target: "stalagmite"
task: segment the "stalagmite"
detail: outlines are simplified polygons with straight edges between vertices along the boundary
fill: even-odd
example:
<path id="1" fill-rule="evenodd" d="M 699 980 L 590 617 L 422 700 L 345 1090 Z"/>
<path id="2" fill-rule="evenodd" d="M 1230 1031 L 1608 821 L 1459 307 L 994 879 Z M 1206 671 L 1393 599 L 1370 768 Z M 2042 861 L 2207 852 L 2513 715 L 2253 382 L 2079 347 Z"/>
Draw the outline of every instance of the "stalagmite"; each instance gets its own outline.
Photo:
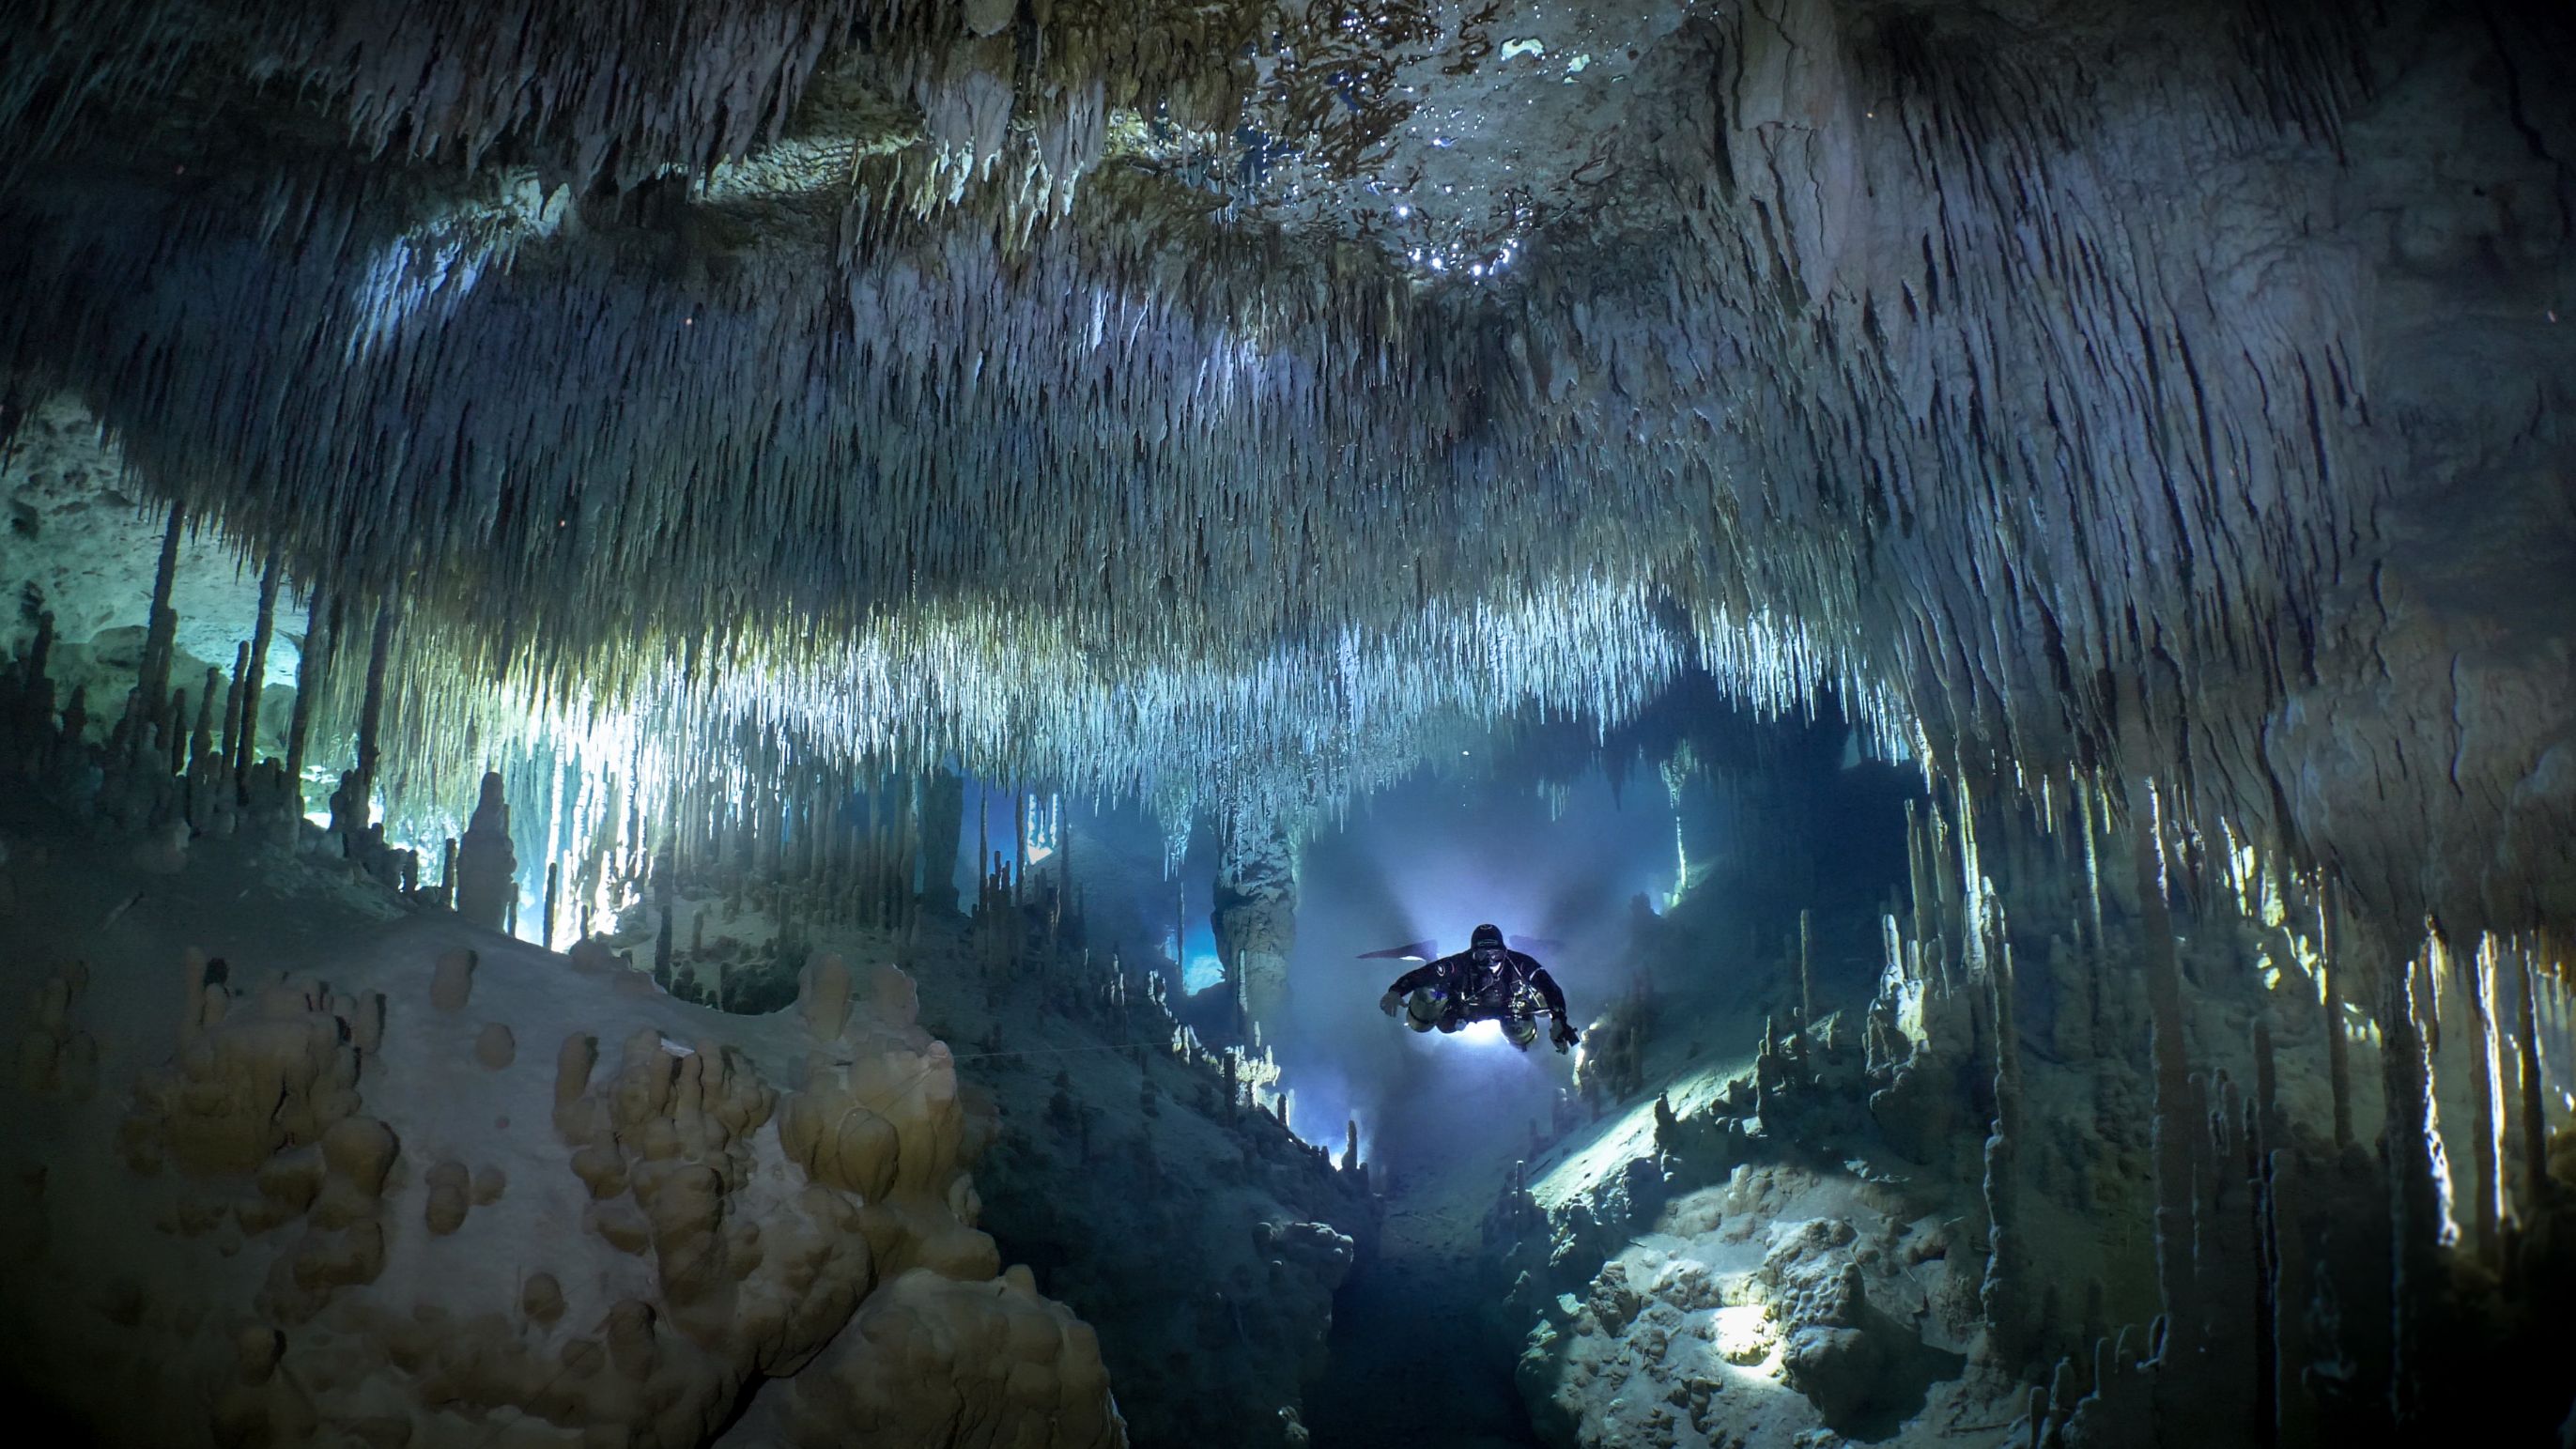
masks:
<path id="1" fill-rule="evenodd" d="M 469 1001 L 478 960 L 476 952 L 460 949 L 442 953 L 436 961 L 430 989 L 431 1005 L 442 1011 L 460 1011 Z"/>
<path id="2" fill-rule="evenodd" d="M 1802 908 L 1799 914 L 1798 983 L 1800 1010 L 1799 1020 L 1802 1029 L 1812 1026 L 1816 1020 L 1812 985 L 1810 912 Z"/>
<path id="3" fill-rule="evenodd" d="M 183 762 L 174 753 L 175 773 L 185 773 L 194 769 L 198 761 L 213 759 L 216 745 L 217 709 L 216 698 L 222 687 L 223 677 L 219 668 L 210 666 L 206 671 L 199 690 L 193 728 L 185 733 L 186 751 Z M 172 737 L 176 741 L 182 736 L 174 729 Z"/>
<path id="4" fill-rule="evenodd" d="M 177 617 L 171 605 L 179 549 L 186 518 L 186 507 L 174 503 L 170 509 L 155 573 L 147 633 L 137 671 L 143 717 L 157 717 L 166 698 L 173 661 Z"/>
<path id="5" fill-rule="evenodd" d="M 1294 843 L 1278 830 L 1247 828 L 1228 837 L 1221 854 L 1210 921 L 1219 956 L 1248 1031 L 1255 1023 L 1276 1022 L 1289 994 L 1288 961 L 1295 942 L 1296 889 Z"/>
<path id="6" fill-rule="evenodd" d="M 459 845 L 454 910 L 467 922 L 490 929 L 505 929 L 516 898 L 516 861 L 510 837 L 509 808 L 503 796 L 502 778 L 498 772 L 488 772 L 483 778 L 480 794 L 467 831 Z"/>
<path id="7" fill-rule="evenodd" d="M 236 759 L 241 738 L 241 700 L 250 666 L 250 645 L 245 641 L 237 647 L 234 669 L 226 689 L 219 739 L 220 757 L 228 762 Z"/>
<path id="8" fill-rule="evenodd" d="M 1998 954 L 1986 980 L 1991 993 L 1995 1062 L 1993 1081 L 1995 1112 L 1992 1131 L 1984 1146 L 1983 1196 L 1989 1221 L 1987 1266 L 1979 1295 L 1989 1333 L 1988 1352 L 1996 1366 L 2008 1372 L 2019 1372 L 2053 1326 L 2041 1320 L 2029 1280 L 2018 1167 L 2023 1101 L 2012 957 L 2008 945 Z"/>
<path id="9" fill-rule="evenodd" d="M 674 930 L 672 908 L 673 885 L 670 866 L 666 857 L 657 861 L 650 875 L 650 898 L 659 923 L 656 929 L 652 971 L 655 982 L 668 991 L 673 981 L 673 940 Z"/>
<path id="10" fill-rule="evenodd" d="M 826 954 L 808 962 L 799 976 L 798 1008 L 810 1031 L 819 1039 L 830 1041 L 840 1036 L 847 1021 L 852 1001 L 853 985 L 848 967 L 838 956 Z"/>
<path id="11" fill-rule="evenodd" d="M 561 862 L 551 860 L 547 866 L 543 913 L 540 923 L 539 944 L 546 949 L 552 949 L 555 926 L 559 915 L 559 898 L 561 879 Z"/>
<path id="12" fill-rule="evenodd" d="M 232 760 L 234 772 L 247 789 L 248 774 L 256 758 L 266 659 L 272 645 L 276 603 L 282 580 L 282 559 L 280 551 L 272 545 L 262 568 L 254 631 L 242 669 L 236 677 L 240 695 L 240 718 L 236 733 L 238 744 Z"/>
<path id="13" fill-rule="evenodd" d="M 179 728 L 179 721 L 186 713 L 188 694 L 184 688 L 173 693 L 170 703 L 170 718 L 161 728 L 159 739 L 167 747 L 166 771 L 174 775 L 182 775 L 187 771 L 193 736 L 191 732 Z"/>

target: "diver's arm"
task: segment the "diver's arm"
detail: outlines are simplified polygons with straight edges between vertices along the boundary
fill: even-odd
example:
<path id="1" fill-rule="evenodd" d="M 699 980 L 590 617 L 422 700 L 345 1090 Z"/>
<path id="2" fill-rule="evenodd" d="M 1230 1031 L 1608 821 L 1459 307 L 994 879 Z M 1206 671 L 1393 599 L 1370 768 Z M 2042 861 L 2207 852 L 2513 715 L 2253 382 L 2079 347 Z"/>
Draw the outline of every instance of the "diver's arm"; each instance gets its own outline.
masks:
<path id="1" fill-rule="evenodd" d="M 1545 1002 L 1549 1013 L 1561 1020 L 1567 1019 L 1568 1013 L 1564 994 L 1544 967 L 1533 964 L 1528 977 L 1530 982 L 1538 991 Z"/>
<path id="2" fill-rule="evenodd" d="M 1546 970 L 1533 964 L 1529 978 L 1530 982 L 1540 993 L 1546 1005 L 1546 1010 L 1556 1018 L 1550 1033 L 1552 1043 L 1561 1054 L 1580 1041 L 1580 1033 L 1570 1021 L 1563 993 Z"/>
<path id="3" fill-rule="evenodd" d="M 1399 976 L 1388 989 L 1388 994 L 1400 997 L 1420 989 L 1437 984 L 1439 976 L 1439 963 L 1431 961 Z"/>

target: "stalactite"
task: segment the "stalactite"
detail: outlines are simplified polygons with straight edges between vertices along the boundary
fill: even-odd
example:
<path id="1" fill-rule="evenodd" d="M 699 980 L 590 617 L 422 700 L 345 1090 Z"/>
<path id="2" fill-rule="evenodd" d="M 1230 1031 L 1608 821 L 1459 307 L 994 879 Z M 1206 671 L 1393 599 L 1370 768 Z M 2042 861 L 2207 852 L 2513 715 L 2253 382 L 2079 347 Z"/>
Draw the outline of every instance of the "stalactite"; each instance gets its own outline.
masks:
<path id="1" fill-rule="evenodd" d="M 1910 797 L 1904 804 L 1909 886 L 1913 917 L 1912 940 L 1929 942 L 1936 933 L 1932 924 L 1933 893 L 1929 885 L 1916 801 Z"/>
<path id="2" fill-rule="evenodd" d="M 2524 1197 L 2523 1209 L 2527 1221 L 2537 1218 L 2554 1200 L 2548 1170 L 2548 1126 L 2541 1058 L 2535 1025 L 2533 961 L 2529 951 L 2514 951 L 2512 971 L 2516 982 L 2515 1056 L 2520 1087 Z"/>
<path id="3" fill-rule="evenodd" d="M 2491 1008 L 2493 937 L 2483 937 L 2462 968 L 2468 998 L 2472 1093 L 2472 1252 L 2491 1269 L 2500 1265 L 2503 1247 L 2500 1224 L 2501 1197 L 2499 1148 L 2501 1139 L 2496 1062 L 2497 1034 Z"/>
<path id="4" fill-rule="evenodd" d="M 2103 829 L 2101 792 L 2090 774 L 2078 777 L 2075 788 L 2077 821 L 2082 837 L 2087 912 L 2086 919 L 2090 925 L 2089 950 L 2098 957 L 2108 952 L 2102 907 L 2102 877 L 2100 863 L 2100 840 Z"/>
<path id="5" fill-rule="evenodd" d="M 917 789 L 908 781 L 897 808 L 900 836 L 892 868 L 892 885 L 898 905 L 895 926 L 904 936 L 909 960 L 912 940 L 920 925 L 921 895 L 914 884 L 924 849 L 923 824 Z"/>
<path id="6" fill-rule="evenodd" d="M 2322 1031 L 2327 1057 L 2333 1140 L 2338 1150 L 2353 1147 L 2357 1140 L 2353 1119 L 2349 1060 L 2350 1048 L 2341 987 L 2344 971 L 2339 964 L 2330 935 L 2320 927 L 2320 975 Z"/>
<path id="7" fill-rule="evenodd" d="M 420 568 L 443 607 L 517 624 L 507 658 L 466 660 L 468 677 L 579 673 L 587 649 L 608 693 L 653 675 L 649 634 L 695 678 L 760 650 L 761 614 L 704 572 L 807 600 L 849 580 L 902 578 L 902 594 L 990 588 L 1030 617 L 1078 591 L 1100 627 L 1050 659 L 1134 661 L 1219 622 L 1217 653 L 1300 634 L 1315 599 L 1347 599 L 1360 616 L 1346 690 L 1257 690 L 1275 720 L 1380 717 L 1441 691 L 1371 670 L 1390 602 L 1412 592 L 1485 627 L 1511 618 L 1467 581 L 1504 551 L 1530 577 L 1592 568 L 1667 581 L 1694 628 L 1641 663 L 1692 655 L 1765 707 L 1838 681 L 1888 735 L 1995 715 L 2005 737 L 2038 720 L 1972 641 L 2044 619 L 2059 673 L 2088 682 L 2154 653 L 2178 662 L 2172 698 L 2192 698 L 2212 661 L 2271 653 L 2358 545 L 2342 477 L 2360 429 L 2346 285 L 2286 290 L 2303 308 L 2213 340 L 2188 234 L 2092 204 L 2167 132 L 2124 116 L 2101 148 L 2051 145 L 2062 110 L 1990 105 L 1993 95 L 2067 98 L 2024 56 L 1982 53 L 1924 66 L 1909 45 L 1852 49 L 1852 93 L 1887 96 L 1886 152 L 1852 141 L 1890 216 L 1925 215 L 1923 278 L 1822 284 L 1804 211 L 1793 248 L 1742 246 L 1749 211 L 1785 199 L 1677 174 L 1663 273 L 1624 308 L 1568 271 L 1486 310 L 1360 246 L 1309 267 L 1198 215 L 1157 222 L 1151 176 L 1088 181 L 1109 117 L 1173 87 L 1186 118 L 1209 87 L 1279 136 L 1281 153 L 1357 160 L 1353 91 L 1316 64 L 1255 102 L 1205 56 L 1348 43 L 1291 13 L 1194 11 L 1187 46 L 1106 45 L 1101 28 L 1155 32 L 1123 8 L 1048 13 L 1043 46 L 954 48 L 954 16 L 870 5 L 553 7 L 532 20 L 489 6 L 372 7 L 338 25 L 272 0 L 203 19 L 227 44 L 81 14 L 68 40 L 12 53 L 0 119 L 29 118 L 35 158 L 70 142 L 38 98 L 157 101 L 187 55 L 220 77 L 238 49 L 371 156 L 409 153 L 461 174 L 502 155 L 603 197 L 673 169 L 713 193 L 797 116 L 808 85 L 850 50 L 882 58 L 919 133 L 839 174 L 847 205 L 824 240 L 738 248 L 745 271 L 803 289 L 636 283 L 568 245 L 536 276 L 437 220 L 388 238 L 331 188 L 284 184 L 240 221 L 203 202 L 135 246 L 262 247 L 259 289 L 55 287 L 93 233 L 31 205 L 0 273 L 28 278 L 24 351 L 58 344 L 154 443 L 201 494 L 243 474 L 246 516 L 299 516 L 304 558 L 346 541 L 356 587 Z M 2340 143 L 2340 104 L 2361 86 L 2351 48 L 2320 42 L 2194 118 L 2217 148 Z M 866 675 L 955 677 L 928 647 L 845 659 L 777 690 L 825 736 Z M 1542 491 L 1582 477 L 1586 506 L 1527 539 L 1450 526 L 1497 501 L 1484 475 Z M 1240 725 L 1133 729 L 1116 787 L 1261 736 Z M 1006 615 L 978 615 L 933 642 L 1006 666 L 1046 654 Z M 309 310 L 318 320 L 272 350 L 341 364 L 308 408 L 253 341 Z M 1407 565 L 1295 538 L 1380 506 Z M 1711 446 L 1677 400 L 1724 393 L 1750 456 Z M 434 252 L 448 276 L 427 293 L 350 284 Z M 579 335 L 579 358 L 501 372 L 551 325 Z M 638 421 L 584 428 L 566 397 L 605 385 Z M 991 716 L 939 726 L 969 766 L 993 758 Z M 1565 691 L 1614 715 L 1635 671 L 1609 668 Z M 1855 545 L 1811 521 L 1847 510 L 1906 522 Z M 992 569 L 978 542 L 1013 532 L 1063 548 Z M 1857 621 L 1895 602 L 1920 643 L 1865 643 Z M 755 457 L 743 527 L 705 493 Z M 633 618 L 584 626 L 556 595 L 618 598 Z M 1867 479 L 1828 510 L 1781 477 Z M 1811 298 L 1816 326 L 1771 324 L 1780 297 Z M 1143 718 L 1082 699 L 1018 741 L 1073 717 Z M 366 445 L 387 416 L 410 420 L 393 456 Z M 348 486 L 348 458 L 380 459 L 383 486 Z M 1591 423 L 1605 399 L 1640 420 L 1607 436 Z M 248 419 L 207 399 L 295 398 Z M 549 202 L 493 208 L 533 235 Z M 1208 458 L 1241 461 L 1204 508 Z M 2217 735 L 2279 702 L 2254 689 Z M 1294 681 L 1314 660 L 1217 683 Z M 783 518 L 807 525 L 784 553 L 764 542 Z M 463 791 L 483 756 L 421 789 Z M 1572 647 L 1553 627 L 1507 658 Z M 670 438 L 715 466 L 662 465 Z M 845 409 L 779 408 L 775 399 L 830 395 Z M 1171 704 L 1193 687 L 1160 679 L 1141 692 Z M 1181 608 L 1137 608 L 1167 579 Z M 1992 603 L 1943 596 L 1961 578 Z M 1338 735 L 1364 757 L 1383 735 Z M 1043 457 L 1050 487 L 1017 483 Z M 1569 620 L 1614 597 L 1580 593 Z"/>

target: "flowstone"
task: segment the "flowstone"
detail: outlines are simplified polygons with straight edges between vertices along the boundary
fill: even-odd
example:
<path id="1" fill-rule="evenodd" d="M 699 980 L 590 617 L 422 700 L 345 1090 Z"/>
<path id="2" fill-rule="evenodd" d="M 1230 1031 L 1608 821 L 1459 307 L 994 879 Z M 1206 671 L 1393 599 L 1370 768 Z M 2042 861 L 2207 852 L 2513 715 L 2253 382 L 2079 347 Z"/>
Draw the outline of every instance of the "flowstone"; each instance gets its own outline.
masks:
<path id="1" fill-rule="evenodd" d="M 694 1446 L 758 1400 L 792 1402 L 799 1443 L 1107 1449 L 1125 1442 L 1095 1338 L 977 1232 L 964 1119 L 947 1050 L 913 1022 L 909 981 L 873 963 L 842 1013 L 728 1017 L 619 985 L 631 973 L 492 939 L 441 915 L 387 925 L 359 919 L 331 922 L 328 978 L 184 952 L 149 930 L 87 971 L 4 957 L 6 1029 L 21 1041 L 21 1115 L 47 1114 L 44 1128 L 0 1143 L 1 1209 L 18 1250 L 5 1310 L 30 1401 L 110 1443 Z M 783 1097 L 771 1083 L 803 1062 L 805 1087 Z M 111 1021 L 119 1050 L 98 1052 L 90 1034 Z M 802 1374 L 810 1385 L 763 1392 L 765 1380 Z M 552 1054 L 515 1051 L 525 1039 L 562 1043 Z"/>
<path id="2" fill-rule="evenodd" d="M 1104 1449 L 1125 1443 L 1123 1428 L 1111 1406 L 1097 1341 L 1066 1309 L 1039 1296 L 1026 1269 L 1013 1269 L 994 1282 L 963 1282 L 927 1269 L 913 1269 L 870 1296 L 820 1360 L 793 1381 L 788 1438 L 799 1449 L 852 1445 L 878 1449 L 945 1443 L 963 1449 L 1016 1449 L 1031 1424 L 1047 1425 L 1046 1443 L 1066 1449 Z"/>

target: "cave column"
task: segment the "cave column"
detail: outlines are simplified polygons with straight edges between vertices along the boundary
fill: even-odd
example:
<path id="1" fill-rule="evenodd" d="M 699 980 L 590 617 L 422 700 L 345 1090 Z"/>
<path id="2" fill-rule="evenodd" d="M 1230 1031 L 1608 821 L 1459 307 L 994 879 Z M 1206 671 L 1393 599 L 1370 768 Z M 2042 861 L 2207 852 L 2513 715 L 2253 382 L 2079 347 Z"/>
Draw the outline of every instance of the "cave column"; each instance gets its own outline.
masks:
<path id="1" fill-rule="evenodd" d="M 138 671 L 142 719 L 157 721 L 168 700 L 169 678 L 174 663 L 177 617 L 172 602 L 176 565 L 186 519 L 185 507 L 174 503 L 170 511 L 157 564 L 145 642 Z"/>
<path id="2" fill-rule="evenodd" d="M 2189 1070 L 2180 968 L 2169 904 L 2162 800 L 2149 764 L 2169 754 L 2158 742 L 2136 680 L 2119 679 L 2115 702 L 2126 797 L 2142 994 L 2150 1019 L 2151 1157 L 2153 1168 L 2153 1241 L 2162 1330 L 2155 1357 L 2169 1365 L 2193 1361 L 2204 1345 L 2198 1241 L 2199 1155 L 2206 1152 L 2210 1126 L 2201 1086 Z M 2177 1389 L 2178 1377 L 2160 1377 L 2155 1406 L 2160 1437 L 2191 1440 L 2205 1410 Z"/>
<path id="3" fill-rule="evenodd" d="M 240 700 L 232 763 L 237 782 L 246 791 L 250 768 L 256 762 L 260 699 L 264 689 L 265 660 L 273 640 L 275 609 L 281 583 L 281 551 L 272 543 L 263 569 L 254 628 L 243 668 L 235 676 Z"/>
<path id="4" fill-rule="evenodd" d="M 358 729 L 355 768 L 343 774 L 341 788 L 333 800 L 332 832 L 353 839 L 363 834 L 373 819 L 373 797 L 378 778 L 379 742 L 391 641 L 395 620 L 395 602 L 390 594 L 379 603 L 374 623 Z"/>
<path id="5" fill-rule="evenodd" d="M 956 911 L 955 865 L 961 849 L 964 806 L 963 780 L 955 771 L 943 768 L 918 781 L 921 840 L 919 858 L 921 896 L 945 917 Z"/>
<path id="6" fill-rule="evenodd" d="M 332 598 L 318 578 L 311 586 L 305 634 L 299 645 L 296 691 L 290 719 L 285 766 L 299 816 L 302 812 L 303 769 L 310 729 L 326 683 L 334 642 Z"/>
<path id="7" fill-rule="evenodd" d="M 1288 959 L 1295 937 L 1296 885 L 1295 845 L 1288 830 L 1275 823 L 1239 826 L 1229 833 L 1220 860 L 1214 889 L 1215 905 L 1210 916 L 1218 953 L 1236 1004 L 1239 1025 L 1275 1020 L 1288 991 Z"/>
<path id="8" fill-rule="evenodd" d="M 2442 1211 L 2434 1176 L 2430 1064 L 2426 1036 L 2418 1024 L 2417 969 L 2375 931 L 2347 926 L 2343 935 L 2364 976 L 2373 982 L 2382 1035 L 2382 1160 L 2386 1167 L 2390 1224 L 2390 1365 L 2386 1401 L 2393 1422 L 2410 1427 L 2418 1419 L 2419 1387 L 2414 1378 L 2424 1351 L 2419 1331 L 2440 1267 L 2438 1248 Z"/>
<path id="9" fill-rule="evenodd" d="M 2175 1362 L 2197 1352 L 2200 1323 L 2195 1245 L 2193 1134 L 2205 1127 L 2206 1114 L 2196 1111 L 2184 1040 L 2180 974 L 2164 880 L 2159 802 L 2151 785 L 2142 780 L 2132 787 L 2131 804 L 2139 908 L 2140 966 L 2151 1023 L 2152 1102 L 2152 1150 L 2155 1173 L 2154 1235 L 2159 1295 L 2167 1325 L 2162 1357 Z"/>

